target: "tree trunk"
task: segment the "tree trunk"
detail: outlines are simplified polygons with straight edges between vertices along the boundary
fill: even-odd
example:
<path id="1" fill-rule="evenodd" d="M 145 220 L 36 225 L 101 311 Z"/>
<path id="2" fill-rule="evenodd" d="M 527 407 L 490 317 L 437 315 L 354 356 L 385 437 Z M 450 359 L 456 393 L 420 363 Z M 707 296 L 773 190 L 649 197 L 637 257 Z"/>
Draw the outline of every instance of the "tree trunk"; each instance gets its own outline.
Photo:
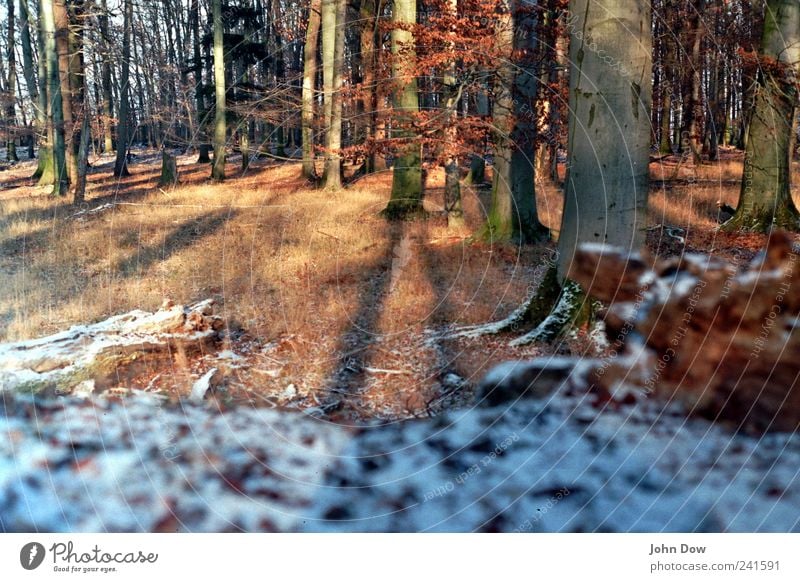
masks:
<path id="1" fill-rule="evenodd" d="M 321 18 L 320 9 L 321 11 L 322 0 L 311 0 L 304 50 L 301 124 L 302 122 L 302 149 L 303 153 L 302 174 L 304 178 L 316 181 L 314 125 L 315 93 L 315 84 L 317 69 L 317 55 Z"/>
<path id="2" fill-rule="evenodd" d="M 55 34 L 56 30 L 53 6 L 53 0 L 41 0 L 40 7 L 43 32 L 47 65 L 49 105 L 49 119 L 52 130 L 54 187 L 53 194 L 59 196 L 66 195 L 68 188 L 68 178 L 67 174 L 62 99 L 58 57 L 56 47 Z"/>
<path id="3" fill-rule="evenodd" d="M 497 129 L 492 206 L 489 213 L 487 226 L 493 240 L 512 240 L 523 243 L 533 242 L 546 236 L 547 231 L 540 223 L 536 206 L 534 165 L 535 155 L 535 103 L 537 91 L 537 83 L 534 66 L 535 51 L 537 43 L 533 12 L 522 2 L 512 0 L 506 4 L 504 13 L 498 26 L 496 45 L 508 53 L 499 68 L 494 120 Z"/>
<path id="4" fill-rule="evenodd" d="M 419 111 L 419 100 L 415 67 L 415 54 L 413 50 L 414 36 L 408 29 L 394 27 L 391 32 L 392 74 L 395 85 L 393 92 L 393 104 L 394 114 L 393 123 L 397 128 L 393 130 L 393 137 L 405 140 L 394 160 L 391 198 L 383 214 L 387 219 L 407 219 L 424 215 L 423 203 L 423 186 L 421 160 L 421 146 L 415 142 L 412 128 L 413 116 Z M 417 9 L 417 0 L 395 0 L 392 16 L 392 23 L 405 27 L 416 23 Z"/>
<path id="5" fill-rule="evenodd" d="M 215 102 L 216 113 L 215 118 L 214 145 L 214 156 L 212 170 L 212 179 L 216 181 L 223 181 L 225 177 L 225 151 L 227 135 L 226 110 L 226 91 L 224 53 L 224 23 L 222 15 L 222 5 L 221 0 L 213 0 L 214 58 Z"/>
<path id="6" fill-rule="evenodd" d="M 171 187 L 176 185 L 179 181 L 176 157 L 168 152 L 167 150 L 162 150 L 162 164 L 161 175 L 159 181 L 159 186 L 164 187 Z"/>
<path id="7" fill-rule="evenodd" d="M 457 109 L 460 93 L 457 87 L 456 70 L 456 64 L 455 59 L 447 69 L 443 78 L 444 89 L 446 96 L 444 104 L 445 122 L 445 141 L 446 155 L 444 160 L 445 180 L 444 203 L 449 227 L 457 228 L 463 225 L 464 219 L 461 196 L 458 142 Z M 455 17 L 457 13 L 457 0 L 448 0 L 446 6 L 449 15 Z M 447 52 L 453 53 L 453 42 L 446 47 Z"/>
<path id="8" fill-rule="evenodd" d="M 49 69 L 48 56 L 46 48 L 46 37 L 44 24 L 42 2 L 39 1 L 39 24 L 37 32 L 38 64 L 37 63 L 39 97 L 38 98 L 38 113 L 41 117 L 39 159 L 37 169 L 32 176 L 32 179 L 38 179 L 38 186 L 48 186 L 53 185 L 55 181 L 53 148 L 54 138 L 51 103 L 49 97 Z M 23 2 L 27 8 L 27 2 Z"/>
<path id="9" fill-rule="evenodd" d="M 16 137 L 14 129 L 16 125 L 16 114 L 15 110 L 16 92 L 16 83 L 15 24 L 15 0 L 8 0 L 8 42 L 7 46 L 8 52 L 8 78 L 6 86 L 7 92 L 7 108 L 6 112 L 7 124 L 7 161 L 13 162 L 19 161 L 16 148 Z"/>
<path id="10" fill-rule="evenodd" d="M 193 35 L 193 73 L 195 85 L 195 92 L 197 127 L 197 132 L 195 138 L 198 145 L 198 158 L 197 163 L 211 163 L 205 129 L 207 113 L 205 110 L 205 103 L 203 93 L 202 62 L 200 46 L 199 9 L 199 0 L 191 0 L 190 9 L 190 23 Z"/>
<path id="11" fill-rule="evenodd" d="M 770 0 L 767 4 L 761 49 L 761 64 L 755 89 L 753 111 L 747 127 L 745 162 L 739 202 L 735 215 L 721 227 L 728 231 L 742 230 L 766 232 L 775 227 L 797 230 L 800 226 L 800 217 L 791 196 L 791 154 L 792 132 L 797 100 L 796 69 L 800 60 L 800 4 L 792 0 Z"/>
<path id="12" fill-rule="evenodd" d="M 650 135 L 649 118 L 652 101 L 650 4 L 629 0 L 573 0 L 569 6 L 575 23 L 570 48 L 571 75 L 570 79 L 569 158 L 564 210 L 559 240 L 559 278 L 564 281 L 578 245 L 585 242 L 607 243 L 637 252 L 643 244 L 646 224 Z"/>
<path id="13" fill-rule="evenodd" d="M 332 64 L 332 75 L 330 91 L 330 101 L 329 124 L 327 128 L 326 145 L 326 157 L 324 175 L 324 185 L 326 189 L 335 190 L 341 188 L 341 181 L 342 165 L 341 158 L 343 97 L 342 93 L 347 4 L 346 0 L 323 0 L 323 5 L 333 3 L 335 8 L 334 34 L 334 51 Z M 327 38 L 324 27 L 330 25 L 330 19 L 323 19 L 323 44 Z"/>
<path id="14" fill-rule="evenodd" d="M 117 128 L 117 146 L 114 173 L 116 177 L 128 176 L 127 156 L 130 139 L 130 89 L 129 82 L 130 76 L 131 42 L 133 15 L 133 5 L 132 0 L 124 0 L 123 43 L 122 66 L 119 95 L 120 110 Z"/>
<path id="15" fill-rule="evenodd" d="M 66 7 L 65 0 L 53 0 L 53 7 L 55 23 L 55 40 L 58 59 L 58 72 L 61 91 L 67 177 L 70 185 L 74 186 L 77 180 L 78 166 L 77 152 L 78 144 L 75 139 L 77 134 L 75 127 L 75 98 L 71 76 L 73 53 L 70 38 L 71 34 L 70 29 L 71 24 L 69 14 Z"/>
<path id="16" fill-rule="evenodd" d="M 103 123 L 104 153 L 110 153 L 114 151 L 112 126 L 113 126 L 114 113 L 112 89 L 111 54 L 111 40 L 109 36 L 107 0 L 101 0 L 101 11 L 98 17 L 99 25 L 103 43 L 102 74 L 102 91 Z"/>

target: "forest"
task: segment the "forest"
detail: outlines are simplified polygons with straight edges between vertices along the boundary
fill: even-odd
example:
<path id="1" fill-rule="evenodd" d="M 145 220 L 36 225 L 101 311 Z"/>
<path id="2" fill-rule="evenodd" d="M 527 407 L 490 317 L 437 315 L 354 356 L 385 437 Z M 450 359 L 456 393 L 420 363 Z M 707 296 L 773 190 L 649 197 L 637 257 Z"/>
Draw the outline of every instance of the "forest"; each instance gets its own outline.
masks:
<path id="1" fill-rule="evenodd" d="M 0 0 L 0 434 L 0 531 L 94 531 L 797 532 L 800 527 L 800 362 L 800 288 L 794 286 L 800 240 L 798 112 L 800 56 L 800 1 L 777 0 Z"/>

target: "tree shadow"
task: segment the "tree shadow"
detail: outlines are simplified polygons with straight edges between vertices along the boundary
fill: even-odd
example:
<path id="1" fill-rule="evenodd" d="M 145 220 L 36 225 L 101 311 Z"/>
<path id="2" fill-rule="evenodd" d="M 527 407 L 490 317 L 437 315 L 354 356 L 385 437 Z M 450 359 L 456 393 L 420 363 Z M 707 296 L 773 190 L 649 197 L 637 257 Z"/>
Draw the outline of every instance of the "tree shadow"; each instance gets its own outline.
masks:
<path id="1" fill-rule="evenodd" d="M 223 209 L 213 212 L 209 212 L 199 217 L 187 220 L 167 234 L 162 243 L 140 247 L 138 251 L 127 258 L 116 263 L 111 269 L 112 274 L 126 278 L 130 278 L 140 275 L 154 264 L 168 260 L 173 255 L 186 248 L 196 245 L 219 230 L 238 213 L 234 210 Z"/>
<path id="2" fill-rule="evenodd" d="M 318 399 L 321 407 L 326 413 L 347 413 L 349 406 L 348 399 L 356 397 L 363 391 L 367 377 L 366 370 L 374 356 L 372 346 L 378 323 L 391 288 L 393 256 L 406 228 L 404 223 L 386 222 L 390 240 L 386 251 L 380 258 L 364 268 L 373 272 L 366 286 L 361 290 L 355 311 L 351 313 L 348 329 L 342 333 L 335 349 L 336 363 L 326 381 L 322 383 L 323 389 Z"/>
<path id="3" fill-rule="evenodd" d="M 429 284 L 435 295 L 435 303 L 428 316 L 433 324 L 450 324 L 458 319 L 458 314 L 450 299 L 451 293 L 455 282 L 449 279 L 440 265 L 444 262 L 450 260 L 444 251 L 434 248 L 429 245 L 422 245 L 421 250 L 421 265 Z M 451 383 L 447 377 L 451 373 L 463 378 L 456 362 L 458 355 L 450 346 L 440 341 L 433 344 L 436 354 L 436 369 L 433 373 L 441 386 L 446 387 Z M 426 222 L 423 233 L 425 240 L 431 240 L 432 236 L 429 231 L 429 226 Z"/>

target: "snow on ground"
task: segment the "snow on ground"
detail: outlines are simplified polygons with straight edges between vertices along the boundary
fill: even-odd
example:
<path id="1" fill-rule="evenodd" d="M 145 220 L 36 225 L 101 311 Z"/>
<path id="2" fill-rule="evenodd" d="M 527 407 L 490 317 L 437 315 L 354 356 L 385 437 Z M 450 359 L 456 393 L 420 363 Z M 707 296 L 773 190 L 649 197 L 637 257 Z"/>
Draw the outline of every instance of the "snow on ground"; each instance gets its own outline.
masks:
<path id="1" fill-rule="evenodd" d="M 172 406 L 152 397 L 136 396 L 118 401 L 63 399 L 46 401 L 5 393 L 0 403 L 0 529 L 4 531 L 563 531 L 800 531 L 800 435 L 772 434 L 762 438 L 740 435 L 702 420 L 685 420 L 681 412 L 649 399 L 632 406 L 604 410 L 592 405 L 588 396 L 555 394 L 544 400 L 521 400 L 499 407 L 456 410 L 432 419 L 363 427 L 341 427 L 300 413 L 271 409 L 237 408 L 223 412 L 195 405 Z"/>

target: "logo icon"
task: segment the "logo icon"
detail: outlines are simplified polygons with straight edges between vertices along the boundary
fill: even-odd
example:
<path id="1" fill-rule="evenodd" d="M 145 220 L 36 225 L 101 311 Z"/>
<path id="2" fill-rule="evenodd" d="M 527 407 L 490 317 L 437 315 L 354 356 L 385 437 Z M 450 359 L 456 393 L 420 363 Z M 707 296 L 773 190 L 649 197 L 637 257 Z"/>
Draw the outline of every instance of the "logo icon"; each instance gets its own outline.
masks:
<path id="1" fill-rule="evenodd" d="M 20 562 L 23 568 L 27 570 L 33 570 L 39 567 L 42 563 L 45 557 L 45 547 L 41 544 L 36 542 L 32 542 L 23 546 L 23 547 L 20 553 Z"/>

